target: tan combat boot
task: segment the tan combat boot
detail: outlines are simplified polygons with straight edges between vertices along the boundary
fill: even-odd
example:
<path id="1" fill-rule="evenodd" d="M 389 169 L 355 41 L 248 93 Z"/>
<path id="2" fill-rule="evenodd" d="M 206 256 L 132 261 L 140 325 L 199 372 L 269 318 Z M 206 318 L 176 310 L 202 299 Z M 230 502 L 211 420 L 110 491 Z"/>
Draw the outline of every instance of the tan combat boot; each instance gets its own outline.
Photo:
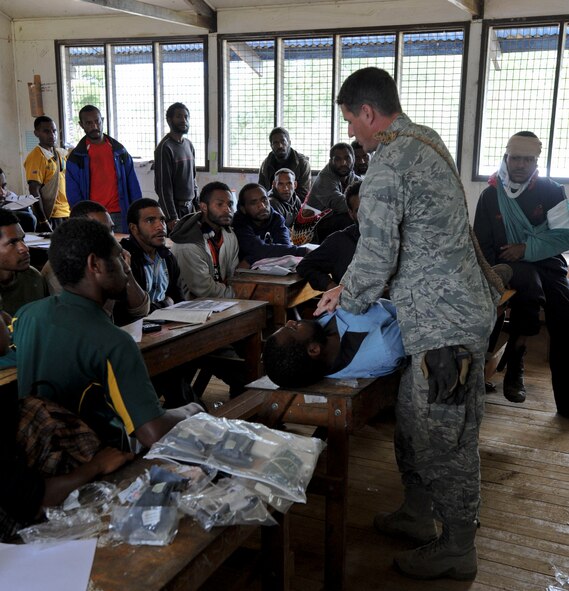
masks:
<path id="1" fill-rule="evenodd" d="M 476 522 L 468 523 L 460 522 L 452 524 L 443 524 L 443 531 L 439 538 L 417 549 L 400 553 L 394 560 L 395 567 L 403 574 L 412 578 L 421 579 L 428 579 L 449 578 L 459 580 L 474 580 L 477 573 L 477 554 L 474 542 L 477 526 Z"/>
<path id="2" fill-rule="evenodd" d="M 402 537 L 407 538 L 420 545 L 425 544 L 437 538 L 437 531 L 432 512 L 432 500 L 430 494 L 418 487 L 410 487 L 405 490 L 405 500 L 399 509 L 392 513 L 379 513 L 374 520 L 374 527 L 380 533 L 396 537 Z"/>

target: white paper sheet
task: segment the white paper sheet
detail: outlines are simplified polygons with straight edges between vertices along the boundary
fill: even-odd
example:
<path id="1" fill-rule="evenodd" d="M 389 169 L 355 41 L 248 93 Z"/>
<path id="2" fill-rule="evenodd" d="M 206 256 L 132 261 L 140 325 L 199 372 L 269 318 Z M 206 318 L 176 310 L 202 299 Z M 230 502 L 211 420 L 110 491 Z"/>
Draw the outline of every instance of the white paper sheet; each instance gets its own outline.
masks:
<path id="1" fill-rule="evenodd" d="M 22 545 L 0 544 L 0 591 L 85 591 L 88 585 L 96 547 L 97 539 L 89 539 L 40 544 L 26 544 Z"/>

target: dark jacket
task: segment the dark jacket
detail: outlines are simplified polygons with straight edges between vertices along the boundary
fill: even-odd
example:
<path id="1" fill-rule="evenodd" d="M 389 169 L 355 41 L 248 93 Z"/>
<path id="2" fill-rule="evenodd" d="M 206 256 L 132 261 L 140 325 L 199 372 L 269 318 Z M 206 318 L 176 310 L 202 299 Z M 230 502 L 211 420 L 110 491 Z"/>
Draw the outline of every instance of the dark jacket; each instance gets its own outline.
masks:
<path id="1" fill-rule="evenodd" d="M 282 168 L 287 168 L 291 170 L 295 173 L 297 185 L 296 192 L 302 201 L 309 192 L 311 185 L 311 171 L 309 161 L 307 157 L 291 148 L 289 156 L 285 161 L 278 161 L 273 152 L 270 153 L 262 163 L 260 169 L 258 183 L 266 188 L 268 192 L 271 189 L 276 171 Z"/>
<path id="2" fill-rule="evenodd" d="M 122 232 L 128 233 L 127 212 L 129 207 L 132 202 L 143 197 L 134 168 L 133 162 L 125 147 L 117 141 L 106 134 L 104 138 L 109 140 L 113 151 L 118 187 L 119 201 L 122 218 Z M 87 147 L 86 138 L 83 137 L 68 157 L 66 171 L 66 189 L 67 199 L 71 207 L 80 201 L 90 199 L 90 181 L 89 158 Z"/>
<path id="3" fill-rule="evenodd" d="M 250 217 L 238 210 L 233 218 L 233 228 L 239 243 L 239 260 L 245 259 L 251 265 L 257 261 L 264 258 L 286 256 L 284 255 L 303 256 L 308 252 L 306 248 L 292 245 L 289 230 L 285 225 L 284 218 L 271 208 L 271 215 L 263 225 L 257 226 Z"/>
<path id="4" fill-rule="evenodd" d="M 298 265 L 296 270 L 298 274 L 307 279 L 313 289 L 321 291 L 327 291 L 330 278 L 338 285 L 354 255 L 360 235 L 358 224 L 353 224 L 343 230 L 335 232 L 328 236 L 318 248 L 308 253 Z"/>
<path id="5" fill-rule="evenodd" d="M 131 256 L 131 267 L 133 275 L 136 280 L 143 289 L 148 292 L 149 290 L 144 269 L 145 263 L 145 253 L 133 236 L 127 238 L 123 238 L 120 243 L 124 250 L 128 251 Z M 170 298 L 176 303 L 184 300 L 181 289 L 179 285 L 180 271 L 178 264 L 174 256 L 168 248 L 164 247 L 157 248 L 159 256 L 165 259 L 169 277 L 169 284 L 165 295 Z M 159 308 L 164 308 L 167 304 L 163 301 L 161 302 L 150 302 L 150 309 L 151 312 Z"/>
<path id="6" fill-rule="evenodd" d="M 285 220 L 285 225 L 289 228 L 291 228 L 296 217 L 302 205 L 301 201 L 296 193 L 294 193 L 289 201 L 285 202 L 281 201 L 272 189 L 267 195 L 271 205 L 275 211 L 283 216 Z"/>
<path id="7" fill-rule="evenodd" d="M 473 228 L 485 258 L 492 265 L 504 262 L 500 257 L 501 249 L 507 242 L 506 232 L 498 202 L 497 190 L 495 186 L 490 186 L 482 192 L 477 205 Z M 562 186 L 546 178 L 538 178 L 530 187 L 526 188 L 520 196 L 516 199 L 522 210 L 532 225 L 536 226 L 544 222 L 550 209 L 565 199 L 565 193 Z M 537 262 L 542 266 L 558 270 L 562 273 L 566 274 L 566 265 L 564 257 L 560 254 Z"/>

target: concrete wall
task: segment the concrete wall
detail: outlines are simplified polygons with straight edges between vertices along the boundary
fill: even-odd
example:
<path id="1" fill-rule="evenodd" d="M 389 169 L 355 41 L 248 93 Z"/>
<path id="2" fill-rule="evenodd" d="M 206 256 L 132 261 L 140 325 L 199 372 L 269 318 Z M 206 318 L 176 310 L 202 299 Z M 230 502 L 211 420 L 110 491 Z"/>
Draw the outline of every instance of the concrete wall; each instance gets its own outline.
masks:
<path id="1" fill-rule="evenodd" d="M 0 139 L 0 166 L 5 172 L 10 186 L 13 184 L 19 188 L 20 183 L 22 155 L 20 149 L 18 122 L 18 105 L 16 99 L 14 63 L 14 48 L 12 23 L 0 13 Z"/>
<path id="2" fill-rule="evenodd" d="M 157 36 L 162 37 L 200 34 L 199 30 L 136 17 L 109 16 L 85 19 L 78 18 L 17 21 L 11 24 L 0 17 L 0 67 L 12 82 L 0 89 L 0 113 L 3 122 L 8 121 L 7 131 L 0 138 L 0 163 L 4 158 L 13 183 L 17 181 L 23 186 L 23 176 L 16 180 L 14 173 L 19 165 L 18 160 L 26 151 L 26 132 L 31 132 L 33 119 L 30 114 L 27 85 L 38 72 L 42 77 L 45 112 L 54 118 L 58 117 L 56 79 L 55 40 L 71 39 L 126 38 Z M 349 4 L 340 2 L 312 5 L 308 3 L 292 7 L 286 7 L 220 10 L 218 14 L 218 30 L 220 34 L 278 31 L 332 29 L 360 27 L 468 21 L 468 15 L 449 2 L 428 2 L 424 0 L 387 0 Z M 471 182 L 476 104 L 482 24 L 474 21 L 471 25 L 463 133 L 462 174 L 471 210 L 484 184 Z M 209 38 L 209 134 L 207 151 L 210 159 L 210 173 L 198 175 L 200 186 L 213 179 L 222 180 L 236 191 L 245 183 L 256 179 L 256 175 L 231 173 L 218 174 L 218 136 L 217 35 L 211 34 Z M 485 18 L 558 15 L 566 12 L 567 0 L 544 0 L 536 4 L 533 0 L 486 0 Z M 11 30 L 15 38 L 15 52 L 12 51 Z M 15 159 L 6 147 L 15 152 L 20 152 Z"/>

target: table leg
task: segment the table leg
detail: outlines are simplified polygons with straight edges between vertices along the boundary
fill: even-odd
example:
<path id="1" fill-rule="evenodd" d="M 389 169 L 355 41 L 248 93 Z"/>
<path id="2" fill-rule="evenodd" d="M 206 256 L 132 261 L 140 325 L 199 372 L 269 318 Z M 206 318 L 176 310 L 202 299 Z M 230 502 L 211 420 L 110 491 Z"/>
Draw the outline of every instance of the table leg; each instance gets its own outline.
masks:
<path id="1" fill-rule="evenodd" d="M 243 339 L 244 341 L 244 351 L 246 379 L 246 384 L 257 379 L 261 376 L 261 365 L 262 343 L 262 334 L 260 330 L 258 332 Z"/>
<path id="2" fill-rule="evenodd" d="M 291 569 L 289 550 L 289 518 L 288 514 L 282 514 L 274 511 L 273 516 L 279 523 L 275 526 L 261 527 L 262 543 L 263 579 L 262 584 L 263 591 L 287 591 L 290 589 Z"/>
<path id="3" fill-rule="evenodd" d="M 345 584 L 346 538 L 347 505 L 348 483 L 349 444 L 349 425 L 346 400 L 335 400 L 331 399 L 329 404 L 326 479 L 327 484 L 325 520 L 325 587 L 327 591 L 343 590 Z"/>

